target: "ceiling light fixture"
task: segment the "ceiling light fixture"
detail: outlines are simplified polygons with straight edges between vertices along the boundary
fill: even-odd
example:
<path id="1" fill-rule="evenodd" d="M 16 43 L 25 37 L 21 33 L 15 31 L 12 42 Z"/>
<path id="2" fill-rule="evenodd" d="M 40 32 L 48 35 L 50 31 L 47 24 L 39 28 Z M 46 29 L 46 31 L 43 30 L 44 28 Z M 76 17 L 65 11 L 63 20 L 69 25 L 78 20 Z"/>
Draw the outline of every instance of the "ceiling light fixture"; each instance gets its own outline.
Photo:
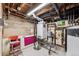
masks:
<path id="1" fill-rule="evenodd" d="M 50 3 L 43 3 L 39 5 L 34 9 L 28 13 L 26 14 L 29 16 L 30 16 L 36 12 L 36 11 L 41 9 L 49 4 Z"/>

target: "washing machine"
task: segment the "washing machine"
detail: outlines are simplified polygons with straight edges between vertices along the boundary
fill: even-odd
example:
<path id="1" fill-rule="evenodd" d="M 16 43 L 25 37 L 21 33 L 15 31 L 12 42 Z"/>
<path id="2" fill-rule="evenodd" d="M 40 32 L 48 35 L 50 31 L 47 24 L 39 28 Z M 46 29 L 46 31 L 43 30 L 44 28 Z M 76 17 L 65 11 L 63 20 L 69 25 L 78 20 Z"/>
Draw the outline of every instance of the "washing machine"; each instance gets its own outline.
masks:
<path id="1" fill-rule="evenodd" d="M 66 44 L 67 48 L 66 46 L 67 51 L 67 55 L 70 56 L 79 56 L 79 26 L 75 26 L 71 27 L 68 27 L 67 30 L 67 38 L 66 43 L 67 45 Z"/>

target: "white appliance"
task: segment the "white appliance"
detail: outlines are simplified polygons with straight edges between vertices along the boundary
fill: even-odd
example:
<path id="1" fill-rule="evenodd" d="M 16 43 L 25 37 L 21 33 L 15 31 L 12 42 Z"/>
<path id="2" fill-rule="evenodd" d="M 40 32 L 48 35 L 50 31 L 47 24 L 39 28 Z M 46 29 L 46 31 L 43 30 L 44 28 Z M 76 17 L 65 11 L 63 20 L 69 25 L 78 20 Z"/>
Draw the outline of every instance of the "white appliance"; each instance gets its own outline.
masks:
<path id="1" fill-rule="evenodd" d="M 3 50 L 1 51 L 3 51 L 2 55 L 3 53 L 3 56 L 8 56 L 10 52 L 10 39 L 6 38 L 4 39 L 3 40 L 3 46 L 2 44 Z"/>
<path id="2" fill-rule="evenodd" d="M 79 56 L 79 26 L 73 26 L 75 27 L 71 27 L 67 28 L 67 55 L 70 56 Z"/>
<path id="3" fill-rule="evenodd" d="M 37 38 L 40 37 L 42 39 L 47 39 L 47 25 L 44 21 L 40 21 L 39 23 L 38 21 L 37 28 Z"/>
<path id="4" fill-rule="evenodd" d="M 47 25 L 43 20 L 42 18 L 38 17 L 33 13 L 33 17 L 37 19 L 38 23 L 37 24 L 37 38 L 43 39 L 47 39 Z"/>

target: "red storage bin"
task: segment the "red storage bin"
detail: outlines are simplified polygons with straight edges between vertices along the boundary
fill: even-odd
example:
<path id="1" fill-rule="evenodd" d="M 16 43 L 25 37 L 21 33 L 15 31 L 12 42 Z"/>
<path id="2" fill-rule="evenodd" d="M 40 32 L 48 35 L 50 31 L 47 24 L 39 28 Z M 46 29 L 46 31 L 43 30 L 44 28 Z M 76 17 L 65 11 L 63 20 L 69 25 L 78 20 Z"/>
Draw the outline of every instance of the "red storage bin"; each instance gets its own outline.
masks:
<path id="1" fill-rule="evenodd" d="M 11 41 L 10 46 L 16 47 L 20 45 L 20 41 L 15 41 L 17 42 L 12 42 Z"/>
<path id="2" fill-rule="evenodd" d="M 24 46 L 34 43 L 37 41 L 35 36 L 31 36 L 29 37 L 25 37 L 24 40 Z"/>
<path id="3" fill-rule="evenodd" d="M 14 41 L 18 40 L 18 36 L 10 36 L 9 39 L 13 41 Z"/>

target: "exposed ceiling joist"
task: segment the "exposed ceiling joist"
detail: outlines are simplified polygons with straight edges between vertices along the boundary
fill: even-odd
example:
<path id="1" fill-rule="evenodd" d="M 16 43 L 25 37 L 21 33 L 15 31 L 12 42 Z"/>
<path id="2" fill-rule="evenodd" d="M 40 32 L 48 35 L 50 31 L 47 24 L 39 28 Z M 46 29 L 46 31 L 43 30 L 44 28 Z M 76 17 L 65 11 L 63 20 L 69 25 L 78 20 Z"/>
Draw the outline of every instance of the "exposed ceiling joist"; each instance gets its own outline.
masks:
<path id="1" fill-rule="evenodd" d="M 48 12 L 49 11 L 53 10 L 52 9 L 51 6 L 50 8 L 46 8 L 41 10 L 40 12 L 36 14 L 38 16 Z"/>
<path id="2" fill-rule="evenodd" d="M 53 7 L 56 11 L 58 15 L 60 14 L 58 5 L 55 3 L 53 3 Z"/>

